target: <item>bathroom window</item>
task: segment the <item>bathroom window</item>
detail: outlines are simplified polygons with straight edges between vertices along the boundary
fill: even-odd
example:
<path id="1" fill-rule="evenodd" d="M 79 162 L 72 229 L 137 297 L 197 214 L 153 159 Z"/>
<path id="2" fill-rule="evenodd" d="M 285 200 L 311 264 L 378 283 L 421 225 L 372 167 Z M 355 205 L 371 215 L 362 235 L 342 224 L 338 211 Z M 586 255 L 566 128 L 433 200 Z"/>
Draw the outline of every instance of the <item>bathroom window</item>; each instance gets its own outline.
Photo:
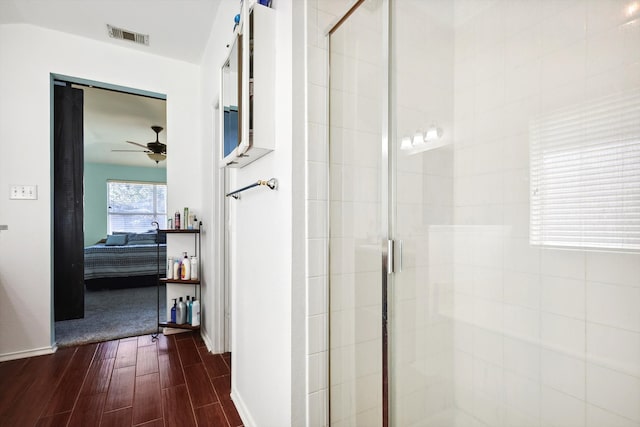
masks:
<path id="1" fill-rule="evenodd" d="M 108 234 L 115 232 L 144 232 L 155 228 L 151 222 L 156 221 L 165 225 L 167 216 L 166 203 L 167 188 L 165 183 L 136 182 L 126 181 L 115 181 L 109 180 L 107 184 L 107 222 Z"/>
<path id="2" fill-rule="evenodd" d="M 530 240 L 532 244 L 568 247 L 640 251 L 640 91 L 611 97 L 550 113 L 534 121 L 531 126 L 531 173 Z"/>

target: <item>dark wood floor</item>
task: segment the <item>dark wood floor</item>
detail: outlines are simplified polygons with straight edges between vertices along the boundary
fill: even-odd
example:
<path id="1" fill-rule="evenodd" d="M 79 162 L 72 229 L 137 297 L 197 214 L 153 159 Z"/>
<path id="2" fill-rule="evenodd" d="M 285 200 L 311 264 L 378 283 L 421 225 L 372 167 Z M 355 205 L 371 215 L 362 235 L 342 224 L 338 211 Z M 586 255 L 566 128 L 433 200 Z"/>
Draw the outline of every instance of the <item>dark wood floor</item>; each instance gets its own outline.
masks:
<path id="1" fill-rule="evenodd" d="M 149 335 L 61 349 L 54 354 L 0 363 L 0 426 L 143 426 L 147 427 L 166 426 L 211 426 L 234 427 L 241 426 L 242 422 L 230 397 L 230 353 L 214 355 L 208 352 L 199 334 L 191 332 L 167 336 L 161 335 L 154 342 Z"/>

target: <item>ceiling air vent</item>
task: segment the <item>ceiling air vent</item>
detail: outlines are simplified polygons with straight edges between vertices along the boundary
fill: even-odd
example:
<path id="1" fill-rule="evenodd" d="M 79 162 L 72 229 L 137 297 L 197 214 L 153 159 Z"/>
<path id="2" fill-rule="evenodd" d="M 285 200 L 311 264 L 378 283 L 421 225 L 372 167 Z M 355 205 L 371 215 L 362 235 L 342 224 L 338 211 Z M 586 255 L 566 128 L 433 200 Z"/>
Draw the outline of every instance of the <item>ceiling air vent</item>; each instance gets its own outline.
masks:
<path id="1" fill-rule="evenodd" d="M 149 36 L 147 35 L 133 32 L 123 29 L 112 26 L 107 24 L 109 36 L 112 38 L 126 40 L 136 43 L 145 45 L 149 46 Z"/>

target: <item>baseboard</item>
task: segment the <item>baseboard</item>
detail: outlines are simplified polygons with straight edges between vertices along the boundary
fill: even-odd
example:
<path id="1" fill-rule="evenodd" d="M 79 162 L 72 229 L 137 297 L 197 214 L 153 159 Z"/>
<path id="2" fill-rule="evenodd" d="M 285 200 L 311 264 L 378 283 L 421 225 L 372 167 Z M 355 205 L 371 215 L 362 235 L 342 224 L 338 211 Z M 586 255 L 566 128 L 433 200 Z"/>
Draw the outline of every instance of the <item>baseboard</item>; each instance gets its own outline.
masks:
<path id="1" fill-rule="evenodd" d="M 10 353 L 0 354 L 0 362 L 31 357 L 49 354 L 55 353 L 57 351 L 57 347 L 55 344 L 54 346 L 46 347 Z"/>
<path id="2" fill-rule="evenodd" d="M 199 331 L 201 332 L 201 336 L 209 352 L 212 352 L 212 348 L 213 348 L 210 338 L 207 333 L 206 330 L 202 329 Z"/>
<path id="3" fill-rule="evenodd" d="M 186 329 L 174 328 L 166 327 L 162 329 L 163 336 L 164 335 L 172 335 L 177 334 L 190 332 L 190 330 Z"/>
<path id="4" fill-rule="evenodd" d="M 255 421 L 252 418 L 248 409 L 239 395 L 236 390 L 232 388 L 230 396 L 239 414 L 242 421 L 244 427 L 255 427 L 256 425 Z"/>

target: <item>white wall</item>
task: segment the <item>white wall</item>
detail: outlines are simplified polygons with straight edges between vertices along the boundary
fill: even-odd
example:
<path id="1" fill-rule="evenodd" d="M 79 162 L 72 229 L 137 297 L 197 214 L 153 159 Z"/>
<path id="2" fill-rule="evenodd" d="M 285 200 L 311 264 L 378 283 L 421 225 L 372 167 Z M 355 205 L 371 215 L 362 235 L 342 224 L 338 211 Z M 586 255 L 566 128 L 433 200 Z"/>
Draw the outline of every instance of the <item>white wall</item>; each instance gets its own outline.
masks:
<path id="1" fill-rule="evenodd" d="M 260 179 L 277 178 L 279 183 L 278 191 L 270 191 L 260 188 L 244 193 L 242 199 L 237 201 L 234 218 L 236 231 L 235 252 L 235 276 L 232 306 L 234 333 L 232 339 L 232 392 L 237 403 L 248 410 L 248 424 L 254 421 L 256 426 L 285 426 L 291 424 L 291 289 L 292 285 L 291 274 L 292 167 L 291 110 L 291 3 L 279 2 L 276 6 L 276 58 L 277 70 L 275 83 L 277 96 L 271 110 L 257 109 L 255 114 L 274 114 L 276 147 L 274 152 L 232 174 L 235 185 L 242 186 Z"/>
<path id="2" fill-rule="evenodd" d="M 295 346 L 304 347 L 303 339 L 292 345 L 292 180 L 292 83 L 292 5 L 288 2 L 274 2 L 276 17 L 276 59 L 277 69 L 275 82 L 277 96 L 270 107 L 262 108 L 257 104 L 256 114 L 271 114 L 275 124 L 275 151 L 241 169 L 231 169 L 227 189 L 242 187 L 259 179 L 277 178 L 279 185 L 278 191 L 256 188 L 243 193 L 241 200 L 231 200 L 231 216 L 233 271 L 230 285 L 232 322 L 232 397 L 245 424 L 251 426 L 284 426 L 292 424 L 292 354 Z M 219 99 L 219 71 L 228 53 L 226 46 L 232 39 L 232 18 L 239 11 L 236 3 L 230 4 L 221 3 L 204 57 L 201 76 L 203 83 L 202 113 L 203 133 L 206 141 L 216 141 L 205 152 L 218 160 L 220 142 L 216 105 Z M 223 189 L 219 185 L 224 174 L 215 166 L 209 178 L 213 185 L 214 203 L 211 208 L 222 222 L 221 213 L 216 203 L 223 203 Z M 220 249 L 223 229 L 216 231 L 216 244 L 210 250 Z M 219 272 L 225 266 L 218 264 Z"/>
<path id="3" fill-rule="evenodd" d="M 211 350 L 217 354 L 231 349 L 225 347 L 225 288 L 223 271 L 224 267 L 222 253 L 225 249 L 222 245 L 224 220 L 221 215 L 224 204 L 224 198 L 219 186 L 222 185 L 223 171 L 218 168 L 219 150 L 219 122 L 217 105 L 219 100 L 220 69 L 229 51 L 226 45 L 231 42 L 233 27 L 233 16 L 239 12 L 239 5 L 233 2 L 221 2 L 217 12 L 207 46 L 204 52 L 200 69 L 201 96 L 200 101 L 200 129 L 203 141 L 200 161 L 203 168 L 202 207 L 204 214 L 208 219 L 207 238 L 203 244 L 203 260 L 207 261 L 203 269 L 203 278 L 207 284 L 203 289 L 203 295 L 209 303 L 202 311 L 203 326 L 211 340 Z"/>
<path id="4" fill-rule="evenodd" d="M 52 346 L 51 267 L 50 72 L 167 94 L 167 141 L 172 152 L 168 159 L 169 212 L 188 206 L 197 212 L 204 223 L 203 246 L 203 334 L 215 352 L 225 350 L 219 335 L 223 308 L 218 297 L 223 296 L 220 279 L 221 265 L 216 254 L 220 248 L 219 209 L 222 198 L 219 187 L 222 174 L 217 168 L 218 143 L 215 105 L 218 99 L 219 69 L 226 55 L 237 6 L 235 2 L 222 2 L 215 20 L 209 43 L 200 66 L 170 60 L 31 26 L 15 25 L 0 26 L 0 139 L 2 146 L 0 165 L 0 224 L 9 224 L 9 230 L 0 233 L 0 358 L 27 356 L 37 350 L 50 351 Z M 236 232 L 233 244 L 241 258 L 237 259 L 233 287 L 233 398 L 246 425 L 273 426 L 298 425 L 306 410 L 292 388 L 306 384 L 305 335 L 301 313 L 306 313 L 304 283 L 293 281 L 294 270 L 299 277 L 300 265 L 292 265 L 304 261 L 304 251 L 294 253 L 292 240 L 304 238 L 303 233 L 293 237 L 294 221 L 296 230 L 304 230 L 304 215 L 299 203 L 294 210 L 292 192 L 304 182 L 303 167 L 293 168 L 292 120 L 293 14 L 303 15 L 305 10 L 286 1 L 275 1 L 273 6 L 277 13 L 276 98 L 270 112 L 276 122 L 276 150 L 255 163 L 231 173 L 231 187 L 273 177 L 279 180 L 279 191 L 255 189 L 236 202 L 232 223 Z M 38 184 L 40 200 L 33 202 L 8 201 L 9 184 Z M 302 56 L 295 59 L 296 70 L 305 68 Z M 29 156 L 21 154 L 28 142 Z M 303 37 L 299 27 L 295 35 Z"/>
<path id="5" fill-rule="evenodd" d="M 167 94 L 167 139 L 171 154 L 167 159 L 170 209 L 187 206 L 201 212 L 202 178 L 202 164 L 194 160 L 194 154 L 201 151 L 198 101 L 199 91 L 198 66 L 36 27 L 24 25 L 1 25 L 0 30 L 0 122 L 0 224 L 7 224 L 10 230 L 0 232 L 0 358 L 10 358 L 50 351 L 53 345 L 52 336 L 51 193 L 51 122 L 50 73 L 58 74 L 160 93 Z M 10 184 L 34 184 L 38 186 L 38 201 L 9 201 L 8 194 Z"/>

